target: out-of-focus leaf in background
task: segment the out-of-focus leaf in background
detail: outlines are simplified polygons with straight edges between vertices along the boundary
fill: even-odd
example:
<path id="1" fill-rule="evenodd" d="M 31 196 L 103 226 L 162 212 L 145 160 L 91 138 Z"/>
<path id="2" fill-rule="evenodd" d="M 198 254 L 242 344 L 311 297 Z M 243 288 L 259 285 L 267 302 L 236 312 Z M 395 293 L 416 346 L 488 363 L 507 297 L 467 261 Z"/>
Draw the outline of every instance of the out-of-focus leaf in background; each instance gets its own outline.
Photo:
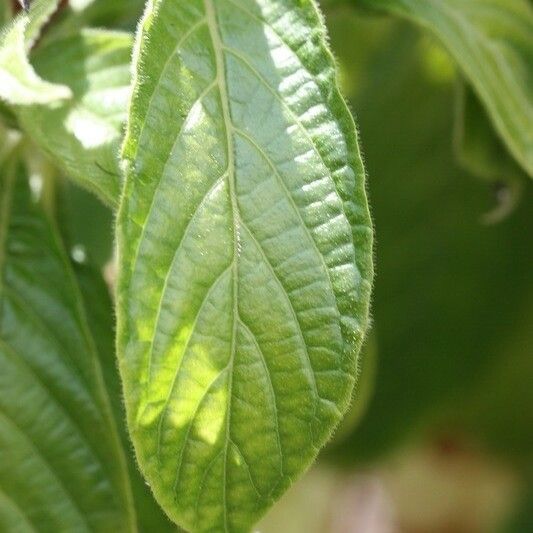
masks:
<path id="1" fill-rule="evenodd" d="M 381 9 L 413 21 L 429 31 L 443 43 L 483 103 L 497 131 L 512 154 L 529 174 L 533 176 L 533 76 L 531 66 L 533 62 L 533 4 L 528 0 L 349 0 L 355 5 Z"/>
<path id="2" fill-rule="evenodd" d="M 47 79 L 70 87 L 73 97 L 60 106 L 33 105 L 18 109 L 18 116 L 24 129 L 38 146 L 43 149 L 64 172 L 78 183 L 95 193 L 109 205 L 116 205 L 121 185 L 118 155 L 130 92 L 130 64 L 132 41 L 131 34 L 114 31 L 85 29 L 71 36 L 50 41 L 35 52 L 33 59 L 37 72 Z"/>
<path id="3" fill-rule="evenodd" d="M 454 146 L 456 155 L 460 164 L 473 175 L 490 182 L 493 187 L 495 206 L 482 217 L 485 223 L 496 223 L 502 220 L 512 212 L 521 198 L 521 194 L 527 175 L 505 147 L 500 138 L 493 129 L 482 105 L 471 88 L 459 79 L 457 85 L 454 136 Z"/>
<path id="4" fill-rule="evenodd" d="M 462 81 L 458 79 L 456 97 L 454 145 L 459 162 L 467 170 L 474 175 L 492 182 L 507 182 L 513 180 L 519 180 L 527 176 L 523 170 L 508 152 L 491 126 L 489 119 L 481 103 L 471 88 Z"/>
<path id="5" fill-rule="evenodd" d="M 130 31 L 134 30 L 140 18 L 146 2 L 142 0 L 70 0 L 59 13 L 53 27 L 45 38 L 46 41 L 64 38 L 77 33 L 84 27 L 120 29 Z"/>

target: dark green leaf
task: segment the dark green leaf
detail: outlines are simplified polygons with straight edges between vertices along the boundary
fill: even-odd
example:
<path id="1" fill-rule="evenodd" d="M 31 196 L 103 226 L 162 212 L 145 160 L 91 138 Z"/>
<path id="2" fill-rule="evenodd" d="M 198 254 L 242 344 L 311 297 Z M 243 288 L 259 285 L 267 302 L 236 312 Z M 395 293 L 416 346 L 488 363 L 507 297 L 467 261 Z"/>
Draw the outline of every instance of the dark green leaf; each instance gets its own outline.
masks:
<path id="1" fill-rule="evenodd" d="M 100 202 L 94 195 L 70 182 L 65 180 L 58 194 L 58 207 L 61 224 L 60 228 L 70 252 L 89 264 L 102 269 L 112 260 L 114 247 L 114 215 L 109 207 Z"/>
<path id="2" fill-rule="evenodd" d="M 83 28 L 107 28 L 134 31 L 142 13 L 145 1 L 141 0 L 72 0 L 64 4 L 53 25 L 44 37 L 45 45 L 54 40 L 62 39 L 80 32 Z"/>
<path id="3" fill-rule="evenodd" d="M 54 533 L 59 531 L 92 532 L 130 532 L 134 530 L 135 517 L 125 458 L 112 415 L 95 345 L 81 301 L 80 290 L 54 225 L 35 200 L 18 166 L 12 162 L 2 165 L 0 197 L 0 457 L 0 530 Z"/>
<path id="4" fill-rule="evenodd" d="M 455 153 L 461 165 L 476 176 L 491 183 L 496 197 L 495 207 L 484 215 L 484 221 L 488 223 L 496 223 L 506 218 L 515 209 L 516 205 L 521 199 L 523 186 L 527 176 L 523 170 L 509 153 L 493 129 L 480 102 L 471 89 L 463 83 L 459 81 L 456 99 L 455 135 L 454 140 Z"/>

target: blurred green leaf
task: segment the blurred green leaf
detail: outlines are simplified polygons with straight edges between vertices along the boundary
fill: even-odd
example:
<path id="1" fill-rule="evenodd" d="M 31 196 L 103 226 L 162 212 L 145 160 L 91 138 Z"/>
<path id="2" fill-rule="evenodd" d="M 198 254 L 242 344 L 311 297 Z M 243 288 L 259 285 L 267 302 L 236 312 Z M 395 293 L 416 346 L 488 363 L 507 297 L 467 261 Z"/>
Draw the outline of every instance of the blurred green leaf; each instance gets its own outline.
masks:
<path id="1" fill-rule="evenodd" d="M 64 84 L 72 90 L 73 98 L 61 105 L 53 106 L 35 105 L 18 109 L 18 115 L 23 128 L 42 149 L 63 169 L 67 176 L 96 194 L 109 205 L 116 205 L 120 193 L 121 183 L 118 155 L 130 92 L 130 67 L 132 40 L 131 34 L 106 30 L 85 30 L 75 35 L 51 42 L 37 51 L 33 58 L 36 70 L 43 76 L 55 82 Z"/>
<path id="2" fill-rule="evenodd" d="M 487 110 L 493 124 L 509 150 L 528 173 L 533 177 L 533 68 L 533 6 L 528 0 L 347 0 L 367 7 L 383 9 L 413 21 L 429 31 L 439 39 L 459 65 L 466 78 L 472 85 Z"/>
<path id="3" fill-rule="evenodd" d="M 469 172 L 483 179 L 493 182 L 502 182 L 519 181 L 526 176 L 523 170 L 510 155 L 495 132 L 481 103 L 470 87 L 460 80 L 457 88 L 454 144 L 459 161 Z"/>
<path id="4" fill-rule="evenodd" d="M 81 302 L 80 290 L 54 225 L 36 201 L 35 182 L 31 190 L 18 165 L 12 162 L 2 166 L 0 182 L 0 438 L 0 531 L 34 531 L 54 533 L 58 531 L 131 532 L 134 527 L 135 515 L 125 458 L 112 415 L 93 336 L 89 328 L 87 314 Z"/>
<path id="5" fill-rule="evenodd" d="M 29 51 L 40 33 L 41 29 L 56 9 L 60 0 L 36 0 L 32 5 L 29 14 L 21 14 L 1 30 L 0 35 L 0 98 L 13 105 L 48 104 L 70 98 L 72 94 L 67 86 L 47 82 L 38 76 L 29 61 L 28 56 Z"/>
<path id="6" fill-rule="evenodd" d="M 70 0 L 69 5 L 70 9 L 80 17 L 85 25 L 95 26 L 118 27 L 131 30 L 134 30 L 141 17 L 146 1 L 144 0 L 94 0 L 87 2 L 87 0 Z"/>
<path id="7" fill-rule="evenodd" d="M 63 39 L 73 35 L 88 27 L 119 29 L 133 32 L 142 14 L 146 0 L 70 0 L 67 5 L 63 7 L 44 39 L 45 45 L 54 40 Z"/>

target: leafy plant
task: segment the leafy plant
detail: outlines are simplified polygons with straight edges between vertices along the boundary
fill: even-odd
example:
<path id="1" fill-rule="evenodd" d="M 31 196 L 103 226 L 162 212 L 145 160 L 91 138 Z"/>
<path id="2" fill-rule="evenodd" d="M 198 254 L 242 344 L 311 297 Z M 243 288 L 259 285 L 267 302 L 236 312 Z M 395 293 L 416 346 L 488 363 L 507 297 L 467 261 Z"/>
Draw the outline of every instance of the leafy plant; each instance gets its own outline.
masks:
<path id="1" fill-rule="evenodd" d="M 386 354 L 412 348 L 413 329 L 439 328 L 423 311 L 398 319 L 377 286 L 376 335 L 371 347 L 382 363 L 358 355 L 368 329 L 373 270 L 373 233 L 355 124 L 339 89 L 339 75 L 316 0 L 155 0 L 141 1 L 83 1 L 35 0 L 27 12 L 2 3 L 0 49 L 0 523 L 1 531 L 131 531 L 163 532 L 182 527 L 190 531 L 247 532 L 316 458 L 356 398 L 357 403 L 328 453 L 360 460 L 386 451 L 424 420 L 446 420 L 451 396 L 464 392 L 481 370 L 484 377 L 465 400 L 463 426 L 476 422 L 489 441 L 496 425 L 480 416 L 497 376 L 516 384 L 516 373 L 503 371 L 495 355 L 462 366 L 429 368 L 422 351 L 412 350 L 412 367 Z M 531 6 L 521 0 L 478 0 L 470 4 L 382 0 L 375 2 L 324 1 L 324 7 L 352 6 L 400 14 L 426 27 L 440 39 L 457 62 L 467 87 L 458 93 L 456 150 L 463 165 L 489 180 L 523 184 L 532 170 L 530 61 L 533 57 Z M 387 159 L 381 118 L 389 114 L 376 55 L 352 82 L 366 88 L 371 106 L 362 110 L 371 170 L 378 159 L 399 197 L 418 194 L 441 198 L 442 206 L 468 216 L 479 204 L 462 203 L 442 182 L 438 163 L 452 152 L 440 139 L 448 124 L 439 119 L 436 149 L 403 184 L 394 175 L 413 164 L 413 159 Z M 419 61 L 403 62 L 411 37 L 393 35 L 378 52 L 409 71 L 409 85 L 401 83 L 390 89 L 411 96 L 424 93 Z M 384 290 L 396 293 L 409 277 L 411 263 L 383 253 Z M 451 257 L 468 253 L 470 236 L 454 240 L 456 225 L 427 217 Z M 498 240 L 516 235 L 515 227 L 501 226 L 472 261 L 472 270 L 496 255 Z M 413 138 L 426 136 L 409 110 L 398 125 Z M 449 318 L 474 315 L 476 308 L 470 299 L 461 308 L 449 301 Z M 454 278 L 485 295 L 492 278 Z M 395 233 L 382 235 L 387 251 L 395 240 L 420 243 L 419 237 Z M 376 187 L 378 222 L 399 207 L 382 204 Z M 483 341 L 488 350 L 499 332 L 488 322 Z M 430 270 L 416 281 L 429 287 L 441 273 Z M 415 383 L 412 396 L 402 399 L 403 376 Z M 520 372 L 516 403 L 521 402 L 528 385 Z M 474 348 L 468 339 L 455 336 L 466 351 Z M 370 389 L 375 378 L 381 386 L 373 398 Z M 433 295 L 454 282 L 446 277 Z M 516 318 L 518 309 L 507 310 L 508 322 Z M 512 207 L 491 218 L 492 223 L 508 214 Z M 351 35 L 343 41 L 358 51 Z M 399 293 L 409 307 L 408 289 Z M 351 77 L 343 70 L 348 92 Z M 362 368 L 362 387 L 355 387 Z"/>

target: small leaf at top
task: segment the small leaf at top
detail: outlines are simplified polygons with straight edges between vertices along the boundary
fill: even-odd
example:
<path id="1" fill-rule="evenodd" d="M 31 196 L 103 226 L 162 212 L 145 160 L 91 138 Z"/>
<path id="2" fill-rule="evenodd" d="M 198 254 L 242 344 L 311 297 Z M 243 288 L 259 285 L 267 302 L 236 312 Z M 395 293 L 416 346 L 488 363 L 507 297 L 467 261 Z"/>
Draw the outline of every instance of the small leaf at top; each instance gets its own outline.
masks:
<path id="1" fill-rule="evenodd" d="M 70 98 L 71 94 L 70 89 L 63 85 L 56 85 L 42 80 L 35 72 L 28 59 L 28 52 L 39 35 L 42 28 L 57 7 L 59 0 L 36 0 L 28 14 L 21 14 L 0 32 L 0 98 L 13 105 L 28 105 L 36 103 L 46 104 Z"/>
<path id="2" fill-rule="evenodd" d="M 192 531 L 246 531 L 312 462 L 348 407 L 355 380 L 358 352 L 367 327 L 372 270 L 372 232 L 354 123 L 338 90 L 334 61 L 327 47 L 324 27 L 314 2 L 307 0 L 156 0 L 149 3 L 139 31 L 135 61 L 135 84 L 124 151 L 127 166 L 125 191 L 118 218 L 119 271 L 118 304 L 118 349 L 129 427 L 140 465 L 162 507 L 174 521 Z"/>
<path id="3" fill-rule="evenodd" d="M 485 107 L 494 126 L 511 153 L 528 174 L 533 178 L 533 78 L 532 74 L 533 56 L 533 5 L 527 0 L 347 0 L 377 8 L 382 8 L 410 19 L 432 32 L 444 45 L 461 69 Z"/>

